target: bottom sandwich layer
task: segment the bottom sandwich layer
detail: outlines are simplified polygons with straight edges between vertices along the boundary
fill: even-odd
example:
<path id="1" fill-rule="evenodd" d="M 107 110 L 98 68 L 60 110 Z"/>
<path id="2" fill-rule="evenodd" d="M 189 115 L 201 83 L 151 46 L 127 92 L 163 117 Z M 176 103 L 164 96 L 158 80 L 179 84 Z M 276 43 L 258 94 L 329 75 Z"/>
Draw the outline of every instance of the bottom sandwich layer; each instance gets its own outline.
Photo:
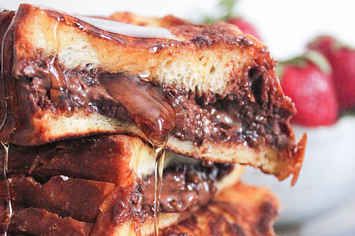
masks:
<path id="1" fill-rule="evenodd" d="M 177 235 L 194 235 L 198 236 L 207 235 L 244 235 L 248 236 L 269 235 L 274 235 L 273 224 L 278 212 L 278 201 L 272 193 L 263 188 L 249 186 L 244 184 L 238 183 L 218 194 L 216 198 L 205 207 L 182 213 L 170 213 L 160 214 L 159 221 L 160 235 L 168 236 Z M 154 221 L 152 217 L 143 222 L 138 222 L 128 219 L 122 222 L 116 222 L 116 224 L 108 228 L 104 228 L 100 225 L 103 221 L 97 220 L 95 224 L 86 223 L 67 217 L 62 217 L 46 210 L 35 208 L 17 209 L 13 215 L 9 236 L 28 235 L 114 235 L 118 236 L 123 235 L 152 235 L 154 231 Z M 119 209 L 111 209 L 111 211 L 119 211 Z"/>
<path id="2" fill-rule="evenodd" d="M 219 194 L 216 199 L 193 214 L 188 218 L 175 225 L 166 228 L 161 231 L 161 235 L 166 236 L 174 236 L 178 235 L 191 236 L 221 235 L 226 236 L 270 236 L 275 235 L 273 228 L 274 222 L 278 214 L 279 203 L 276 197 L 268 190 L 264 188 L 256 187 L 240 183 L 228 188 Z"/>
<path id="3" fill-rule="evenodd" d="M 65 176 L 53 176 L 45 182 L 39 182 L 33 177 L 27 176 L 14 176 L 8 179 L 12 206 L 16 209 L 33 207 L 50 211 L 64 217 L 68 216 L 80 221 L 89 222 L 95 222 L 98 216 L 106 218 L 119 218 L 120 221 L 133 217 L 140 221 L 144 221 L 146 217 L 153 215 L 154 201 L 154 176 L 148 176 L 134 186 L 125 188 L 115 186 L 113 183 L 76 178 L 72 178 Z M 166 168 L 163 177 L 164 181 L 162 181 L 159 202 L 159 211 L 166 213 L 176 213 L 188 211 L 194 208 L 206 205 L 214 196 L 219 191 L 238 182 L 242 169 L 239 165 L 233 168 L 221 166 L 202 166 L 198 164 L 190 165 L 179 164 L 179 165 Z M 0 189 L 6 189 L 6 181 L 0 181 Z M 121 212 L 111 212 L 111 208 L 116 208 L 120 206 Z M 0 201 L 6 199 L 6 194 L 0 194 Z M 112 224 L 110 219 L 107 223 L 109 228 Z"/>

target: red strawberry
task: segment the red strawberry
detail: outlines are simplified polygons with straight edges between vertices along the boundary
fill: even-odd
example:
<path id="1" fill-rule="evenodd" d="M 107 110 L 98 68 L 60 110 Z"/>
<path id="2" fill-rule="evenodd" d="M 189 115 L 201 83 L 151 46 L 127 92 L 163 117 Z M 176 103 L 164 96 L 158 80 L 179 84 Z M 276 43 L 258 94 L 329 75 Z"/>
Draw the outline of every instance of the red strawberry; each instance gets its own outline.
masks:
<path id="1" fill-rule="evenodd" d="M 308 126 L 317 126 L 330 125 L 336 122 L 338 114 L 338 106 L 335 91 L 333 87 L 328 66 L 328 71 L 326 68 L 327 63 L 324 58 L 319 53 L 313 52 L 309 52 L 303 56 L 284 62 L 278 67 L 281 80 L 281 85 L 286 95 L 288 95 L 295 103 L 297 111 L 293 121 L 301 125 Z"/>
<path id="2" fill-rule="evenodd" d="M 312 50 L 318 51 L 319 52 L 328 58 L 332 52 L 331 52 L 333 49 L 334 44 L 335 46 L 336 41 L 334 37 L 328 35 L 324 35 L 316 38 L 311 42 L 309 43 L 307 47 Z"/>
<path id="3" fill-rule="evenodd" d="M 235 25 L 243 32 L 247 34 L 250 34 L 259 39 L 261 39 L 261 38 L 258 32 L 254 26 L 249 22 L 240 17 L 233 17 L 228 19 L 227 22 Z"/>
<path id="4" fill-rule="evenodd" d="M 352 49 L 340 43 L 335 39 L 330 36 L 321 36 L 308 45 L 309 48 L 316 50 L 320 52 L 325 56 L 326 56 L 330 63 L 332 68 L 332 75 L 341 111 L 343 110 L 355 107 L 355 49 Z"/>
<path id="5" fill-rule="evenodd" d="M 243 33 L 250 34 L 259 39 L 261 39 L 261 38 L 258 32 L 254 26 L 249 22 L 244 19 L 238 15 L 235 15 L 235 11 L 234 11 L 238 2 L 239 1 L 233 0 L 219 0 L 219 7 L 224 13 L 224 14 L 221 18 L 229 23 L 236 25 Z"/>

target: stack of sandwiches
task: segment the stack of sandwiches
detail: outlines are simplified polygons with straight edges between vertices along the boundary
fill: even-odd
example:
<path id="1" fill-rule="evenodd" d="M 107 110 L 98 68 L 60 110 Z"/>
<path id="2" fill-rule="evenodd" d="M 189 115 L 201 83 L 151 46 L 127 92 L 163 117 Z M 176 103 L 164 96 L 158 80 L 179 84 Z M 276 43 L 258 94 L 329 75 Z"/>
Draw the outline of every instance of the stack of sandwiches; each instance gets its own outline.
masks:
<path id="1" fill-rule="evenodd" d="M 292 176 L 292 184 L 296 182 L 302 164 L 306 138 L 296 142 L 290 121 L 295 112 L 294 104 L 283 93 L 275 73 L 275 64 L 264 45 L 252 36 L 243 34 L 239 29 L 226 23 L 217 23 L 210 25 L 197 25 L 172 16 L 160 18 L 143 17 L 128 13 L 116 13 L 109 17 L 73 16 L 57 11 L 22 3 L 16 11 L 4 11 L 0 13 L 1 63 L 1 89 L 0 136 L 2 144 L 0 194 L 0 234 L 11 235 L 250 235 L 274 235 L 273 226 L 279 206 L 276 198 L 266 189 L 246 185 L 239 181 L 243 165 L 253 166 L 282 180 Z"/>

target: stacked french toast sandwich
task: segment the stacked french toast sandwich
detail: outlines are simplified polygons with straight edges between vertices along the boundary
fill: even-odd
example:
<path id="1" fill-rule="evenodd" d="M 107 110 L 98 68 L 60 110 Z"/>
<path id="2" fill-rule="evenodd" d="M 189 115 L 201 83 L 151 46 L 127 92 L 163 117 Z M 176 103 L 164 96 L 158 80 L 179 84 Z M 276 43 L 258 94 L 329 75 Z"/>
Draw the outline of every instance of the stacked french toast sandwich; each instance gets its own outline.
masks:
<path id="1" fill-rule="evenodd" d="M 275 64 L 264 45 L 252 36 L 243 34 L 239 29 L 226 23 L 217 23 L 210 25 L 197 25 L 175 17 L 147 18 L 128 13 L 118 13 L 108 17 L 74 16 L 54 10 L 23 4 L 15 11 L 3 11 L 0 15 L 1 61 L 1 136 L 0 233 L 6 235 L 274 235 L 273 224 L 279 208 L 278 200 L 266 189 L 247 185 L 240 182 L 243 165 L 253 166 L 282 180 L 292 176 L 292 184 L 296 181 L 302 165 L 306 137 L 297 142 L 289 122 L 295 112 L 294 104 L 283 94 L 275 73 Z"/>

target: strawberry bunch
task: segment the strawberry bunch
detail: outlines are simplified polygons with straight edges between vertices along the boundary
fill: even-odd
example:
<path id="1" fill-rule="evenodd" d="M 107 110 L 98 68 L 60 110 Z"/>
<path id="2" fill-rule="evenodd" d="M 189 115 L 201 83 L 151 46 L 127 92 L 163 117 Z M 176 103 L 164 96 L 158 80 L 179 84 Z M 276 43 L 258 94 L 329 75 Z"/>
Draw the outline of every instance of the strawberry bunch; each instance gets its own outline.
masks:
<path id="1" fill-rule="evenodd" d="M 338 41 L 334 38 L 330 36 L 319 36 L 308 45 L 308 48 L 318 51 L 326 57 L 331 65 L 333 82 L 335 87 L 338 100 L 341 111 L 344 111 L 355 107 L 355 50 L 345 45 Z"/>
<path id="2" fill-rule="evenodd" d="M 286 95 L 290 96 L 295 103 L 298 111 L 294 118 L 294 122 L 301 125 L 313 127 L 318 126 L 332 125 L 336 122 L 340 112 L 355 107 L 355 50 L 340 44 L 337 40 L 330 36 L 320 36 L 307 45 L 308 51 L 302 56 L 281 62 L 278 67 L 278 73 L 281 80 L 281 84 Z"/>
<path id="3" fill-rule="evenodd" d="M 250 34 L 259 39 L 261 39 L 260 35 L 259 34 L 254 25 L 253 25 L 249 22 L 241 17 L 231 17 L 226 21 L 229 23 L 236 25 L 243 33 Z"/>
<path id="4" fill-rule="evenodd" d="M 284 92 L 294 101 L 298 112 L 294 117 L 293 121 L 298 124 L 311 127 L 333 125 L 337 120 L 340 113 L 355 108 L 355 49 L 352 49 L 342 44 L 333 37 L 329 36 L 320 36 L 308 44 L 306 52 L 302 55 L 279 63 L 278 68 L 278 72 Z M 207 22 L 212 22 L 221 19 L 236 26 L 245 33 L 250 34 L 259 39 L 261 39 L 260 35 L 254 25 L 238 15 L 235 15 L 236 0 L 220 0 L 218 6 L 222 13 L 222 16 L 218 18 L 206 18 Z"/>
<path id="5" fill-rule="evenodd" d="M 281 85 L 286 95 L 287 95 L 292 99 L 296 106 L 297 112 L 293 119 L 295 123 L 306 126 L 315 126 L 330 125 L 336 122 L 338 114 L 338 104 L 334 87 L 332 82 L 329 65 L 324 57 L 318 53 L 313 51 L 310 51 L 298 57 L 279 63 L 277 70 L 281 80 Z"/>

